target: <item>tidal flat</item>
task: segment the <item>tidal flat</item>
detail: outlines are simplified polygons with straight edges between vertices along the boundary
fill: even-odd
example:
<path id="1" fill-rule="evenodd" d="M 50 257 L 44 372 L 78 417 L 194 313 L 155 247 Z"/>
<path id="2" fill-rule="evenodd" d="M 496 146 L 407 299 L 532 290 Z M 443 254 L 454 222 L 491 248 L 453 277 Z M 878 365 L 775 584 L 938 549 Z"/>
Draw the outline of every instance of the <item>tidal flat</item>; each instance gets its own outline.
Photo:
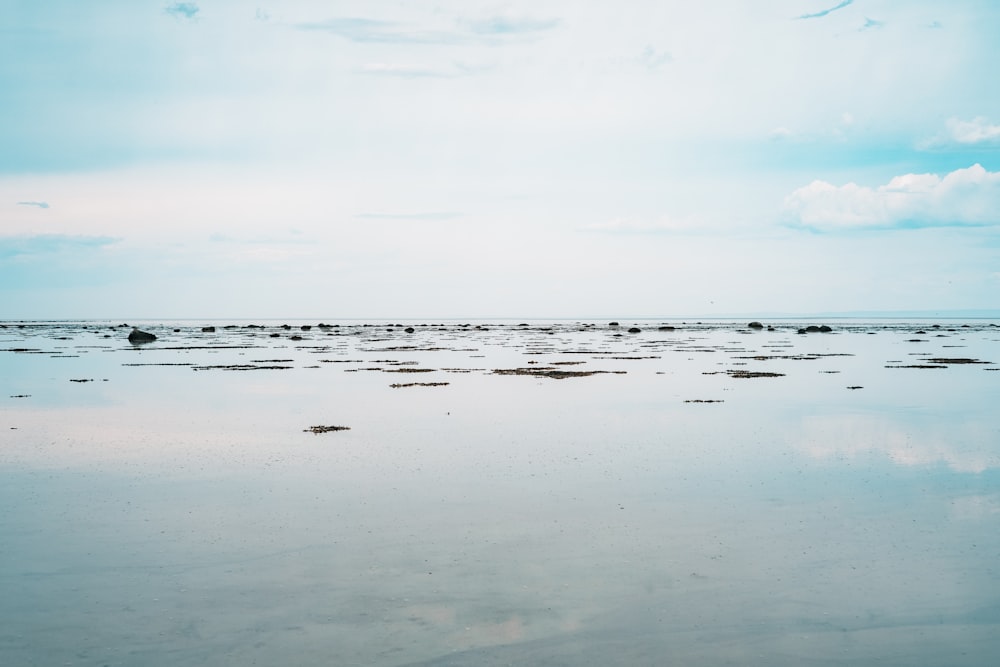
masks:
<path id="1" fill-rule="evenodd" d="M 1000 643 L 1000 325 L 985 320 L 766 322 L 623 321 L 329 322 L 2 322 L 0 334 L 0 665 L 172 666 L 275 665 L 769 665 L 994 665 Z M 157 338 L 141 345 L 128 342 L 133 326 Z M 829 324 L 831 331 L 798 333 L 809 324 Z"/>

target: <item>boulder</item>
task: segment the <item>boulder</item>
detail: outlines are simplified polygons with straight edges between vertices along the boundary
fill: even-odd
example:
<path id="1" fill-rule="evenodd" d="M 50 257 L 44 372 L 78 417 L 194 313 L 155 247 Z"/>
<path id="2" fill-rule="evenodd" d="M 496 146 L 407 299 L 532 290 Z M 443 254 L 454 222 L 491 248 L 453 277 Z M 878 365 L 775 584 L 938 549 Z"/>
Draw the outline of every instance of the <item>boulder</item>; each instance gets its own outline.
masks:
<path id="1" fill-rule="evenodd" d="M 747 326 L 752 329 L 764 329 L 763 324 L 757 321 L 752 321 L 754 322 L 750 322 Z"/>
<path id="2" fill-rule="evenodd" d="M 128 336 L 129 343 L 135 343 L 133 344 L 146 343 L 154 341 L 158 338 L 153 334 L 134 328 Z"/>
<path id="3" fill-rule="evenodd" d="M 628 332 L 633 334 L 642 332 L 641 331 L 641 329 L 637 327 L 632 327 L 628 329 Z"/>

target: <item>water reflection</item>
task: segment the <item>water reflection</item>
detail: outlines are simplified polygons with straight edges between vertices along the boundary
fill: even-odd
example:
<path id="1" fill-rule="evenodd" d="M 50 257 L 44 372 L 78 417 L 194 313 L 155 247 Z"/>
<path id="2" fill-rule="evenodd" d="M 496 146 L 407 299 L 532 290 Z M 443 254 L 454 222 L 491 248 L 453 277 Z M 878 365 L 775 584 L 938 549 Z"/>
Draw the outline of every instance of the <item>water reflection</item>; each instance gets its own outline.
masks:
<path id="1" fill-rule="evenodd" d="M 1000 548 L 1000 479 L 996 443 L 999 374 L 982 365 L 954 365 L 939 369 L 894 368 L 935 357 L 997 360 L 997 332 L 988 325 L 926 337 L 910 324 L 839 327 L 826 336 L 797 336 L 791 328 L 753 334 L 740 325 L 693 325 L 660 332 L 657 322 L 632 335 L 602 323 L 413 326 L 244 327 L 205 332 L 197 325 L 147 325 L 160 339 L 140 349 L 127 345 L 127 329 L 64 324 L 0 330 L 5 437 L 0 452 L 0 589 L 0 664 L 334 664 L 401 665 L 810 664 L 985 665 L 1000 648 L 1000 597 L 995 564 Z M 563 379 L 492 371 L 539 368 L 606 372 Z M 352 430 L 315 435 L 304 430 L 319 424 L 347 424 Z"/>
<path id="2" fill-rule="evenodd" d="M 873 414 L 848 414 L 813 416 L 803 418 L 801 440 L 804 451 L 817 459 L 829 461 L 857 461 L 876 454 L 900 466 L 932 466 L 941 464 L 958 473 L 981 473 L 989 469 L 1000 467 L 1000 452 L 990 444 L 996 433 L 996 424 L 990 415 L 979 415 L 970 420 L 938 412 L 903 421 Z"/>

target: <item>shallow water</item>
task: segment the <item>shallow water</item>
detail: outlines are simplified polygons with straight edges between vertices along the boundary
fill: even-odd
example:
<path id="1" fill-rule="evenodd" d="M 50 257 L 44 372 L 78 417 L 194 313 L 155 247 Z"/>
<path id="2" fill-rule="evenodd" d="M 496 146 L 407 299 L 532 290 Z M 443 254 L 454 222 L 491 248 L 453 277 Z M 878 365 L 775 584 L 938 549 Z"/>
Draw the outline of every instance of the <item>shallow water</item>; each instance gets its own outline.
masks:
<path id="1" fill-rule="evenodd" d="M 413 323 L 413 334 L 392 323 L 341 323 L 302 330 L 301 323 L 137 323 L 160 338 L 142 347 L 127 343 L 128 328 L 109 322 L 4 323 L 0 339 L 0 665 L 500 665 L 748 665 L 986 665 L 1000 652 L 1000 328 L 991 322 L 837 322 L 831 334 L 796 334 L 799 323 L 776 322 L 774 332 L 721 322 L 567 322 Z M 318 425 L 348 426 L 350 430 L 312 434 Z M 597 373 L 563 378 L 541 375 L 551 371 Z"/>

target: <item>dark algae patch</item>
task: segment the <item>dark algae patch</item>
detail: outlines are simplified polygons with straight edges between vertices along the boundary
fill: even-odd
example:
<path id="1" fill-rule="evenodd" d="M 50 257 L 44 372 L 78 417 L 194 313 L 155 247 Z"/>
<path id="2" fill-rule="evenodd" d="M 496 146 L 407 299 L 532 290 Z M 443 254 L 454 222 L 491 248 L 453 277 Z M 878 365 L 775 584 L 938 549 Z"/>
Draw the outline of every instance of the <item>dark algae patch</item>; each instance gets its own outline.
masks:
<path id="1" fill-rule="evenodd" d="M 192 370 L 198 371 L 211 370 L 240 371 L 271 370 L 288 370 L 294 368 L 291 366 L 269 365 L 237 364 L 219 365 L 192 366 Z"/>
<path id="2" fill-rule="evenodd" d="M 991 364 L 991 362 L 968 358 L 933 358 L 925 360 L 929 363 L 936 364 Z"/>
<path id="3" fill-rule="evenodd" d="M 316 425 L 303 430 L 306 432 L 310 432 L 316 434 L 331 432 L 350 430 L 351 427 L 335 425 Z"/>
<path id="4" fill-rule="evenodd" d="M 435 372 L 436 369 L 424 368 L 398 367 L 400 368 L 385 369 L 381 369 L 385 372 L 402 373 L 422 373 Z"/>
<path id="5" fill-rule="evenodd" d="M 549 367 L 541 367 L 537 368 L 494 369 L 492 373 L 498 375 L 520 375 L 540 377 L 546 377 L 554 379 L 564 379 L 576 377 L 584 377 L 599 374 L 625 374 L 625 371 L 605 371 L 601 370 L 593 371 L 569 371 L 556 369 Z"/>
<path id="6" fill-rule="evenodd" d="M 755 371 L 735 370 L 726 371 L 726 373 L 729 377 L 745 379 L 763 377 L 784 377 L 785 373 L 773 373 L 769 371 Z"/>

